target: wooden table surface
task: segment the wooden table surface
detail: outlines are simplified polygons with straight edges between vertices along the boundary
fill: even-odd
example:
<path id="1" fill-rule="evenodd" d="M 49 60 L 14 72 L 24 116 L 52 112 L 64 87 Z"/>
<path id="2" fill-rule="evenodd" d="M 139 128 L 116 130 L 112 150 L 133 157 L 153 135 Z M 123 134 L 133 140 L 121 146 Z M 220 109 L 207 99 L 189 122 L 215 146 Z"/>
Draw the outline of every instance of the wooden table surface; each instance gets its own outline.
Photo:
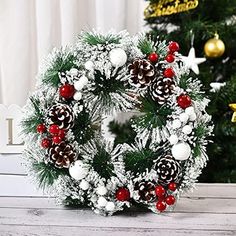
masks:
<path id="1" fill-rule="evenodd" d="M 106 235 L 119 236 L 123 235 L 128 236 L 140 236 L 146 235 L 150 236 L 165 235 L 177 235 L 181 236 L 188 235 L 236 235 L 236 184 L 198 184 L 197 189 L 192 193 L 182 197 L 179 201 L 174 212 L 157 215 L 150 212 L 138 210 L 127 211 L 111 217 L 105 217 L 94 214 L 90 209 L 70 209 L 60 206 L 56 206 L 53 199 L 49 199 L 46 197 L 10 197 L 4 196 L 0 197 L 0 236 L 7 236 L 40 235 L 80 236 Z"/>

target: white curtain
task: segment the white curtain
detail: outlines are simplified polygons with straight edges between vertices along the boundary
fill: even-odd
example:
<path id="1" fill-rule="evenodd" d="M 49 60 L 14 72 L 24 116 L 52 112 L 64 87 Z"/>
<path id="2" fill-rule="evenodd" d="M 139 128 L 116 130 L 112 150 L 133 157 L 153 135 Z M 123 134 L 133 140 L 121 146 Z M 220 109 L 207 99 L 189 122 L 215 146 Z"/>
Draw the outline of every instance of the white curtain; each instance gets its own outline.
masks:
<path id="1" fill-rule="evenodd" d="M 38 67 L 43 58 L 50 52 L 53 47 L 58 47 L 62 45 L 73 43 L 78 33 L 82 30 L 88 30 L 94 28 L 106 31 L 112 28 L 118 31 L 127 29 L 132 35 L 142 30 L 144 26 L 143 13 L 146 3 L 142 0 L 0 0 L 0 97 L 0 103 L 7 105 L 14 103 L 20 105 L 24 105 L 29 92 L 33 91 L 35 83 L 35 77 L 37 73 Z"/>

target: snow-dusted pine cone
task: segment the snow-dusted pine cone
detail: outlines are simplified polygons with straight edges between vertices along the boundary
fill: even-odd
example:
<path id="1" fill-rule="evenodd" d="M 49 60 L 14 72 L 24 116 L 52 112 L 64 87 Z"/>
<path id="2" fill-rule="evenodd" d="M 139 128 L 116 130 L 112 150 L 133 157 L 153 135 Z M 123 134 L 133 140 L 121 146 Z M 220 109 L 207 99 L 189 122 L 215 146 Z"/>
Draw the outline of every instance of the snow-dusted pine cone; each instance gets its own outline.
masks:
<path id="1" fill-rule="evenodd" d="M 165 103 L 165 102 L 172 93 L 173 95 L 173 92 L 175 88 L 175 83 L 173 79 L 171 78 L 156 77 L 152 82 L 149 88 L 150 96 L 151 94 L 152 99 L 156 101 L 161 105 Z"/>
<path id="2" fill-rule="evenodd" d="M 129 83 L 134 86 L 139 88 L 143 88 L 147 87 L 154 78 L 155 76 L 155 69 L 153 65 L 148 61 L 144 59 L 137 59 L 133 61 L 133 63 L 128 66 L 129 72 L 130 72 L 130 76 Z"/>
<path id="3" fill-rule="evenodd" d="M 64 129 L 67 130 L 72 127 L 73 127 L 74 123 L 74 113 L 70 107 L 68 105 L 64 104 L 54 104 L 49 110 L 48 117 L 48 121 L 49 125 L 54 124 L 58 125 L 60 129 Z"/>
<path id="4" fill-rule="evenodd" d="M 180 164 L 170 155 L 166 155 L 158 159 L 155 165 L 155 168 L 157 172 L 158 176 L 158 180 L 160 184 L 166 185 L 172 182 L 178 182 L 179 176 L 180 178 L 181 169 Z"/>
<path id="5" fill-rule="evenodd" d="M 148 203 L 151 202 L 155 201 L 156 199 L 155 189 L 156 183 L 149 181 L 143 180 L 143 181 L 135 183 L 134 190 L 137 191 L 139 198 L 139 200 L 141 200 Z"/>
<path id="6" fill-rule="evenodd" d="M 64 141 L 63 141 L 59 144 L 52 144 L 52 146 L 48 149 L 47 153 L 50 160 L 57 168 L 69 168 L 70 164 L 76 160 L 76 153 L 72 146 Z"/>

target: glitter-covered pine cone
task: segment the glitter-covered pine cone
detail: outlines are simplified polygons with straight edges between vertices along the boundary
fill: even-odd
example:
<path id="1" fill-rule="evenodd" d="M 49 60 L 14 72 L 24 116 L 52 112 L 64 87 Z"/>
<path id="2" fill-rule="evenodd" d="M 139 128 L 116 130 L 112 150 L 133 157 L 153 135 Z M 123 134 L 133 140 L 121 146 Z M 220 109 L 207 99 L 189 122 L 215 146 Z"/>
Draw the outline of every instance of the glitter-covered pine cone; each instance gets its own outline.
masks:
<path id="1" fill-rule="evenodd" d="M 165 102 L 173 92 L 175 88 L 175 83 L 173 79 L 171 78 L 156 77 L 152 82 L 149 88 L 149 92 L 153 100 L 157 101 L 160 105 L 164 104 Z"/>
<path id="2" fill-rule="evenodd" d="M 158 176 L 158 180 L 160 184 L 166 185 L 172 182 L 178 182 L 179 176 L 180 178 L 181 169 L 180 164 L 170 155 L 166 155 L 158 159 L 155 165 L 155 168 L 157 172 Z"/>
<path id="3" fill-rule="evenodd" d="M 139 198 L 138 200 L 140 200 L 147 203 L 155 201 L 156 197 L 155 190 L 156 183 L 149 181 L 143 180 L 143 181 L 135 183 L 134 190 L 137 191 Z"/>
<path id="4" fill-rule="evenodd" d="M 48 113 L 48 121 L 49 125 L 54 124 L 58 125 L 60 129 L 68 130 L 69 129 L 73 127 L 74 123 L 74 113 L 73 111 L 68 105 L 64 104 L 54 104 L 50 109 Z"/>
<path id="5" fill-rule="evenodd" d="M 66 141 L 63 141 L 59 144 L 52 144 L 52 146 L 47 150 L 47 154 L 50 161 L 51 162 L 58 168 L 69 168 L 70 164 L 76 160 L 76 153 L 74 149 L 70 144 L 65 142 Z"/>
<path id="6" fill-rule="evenodd" d="M 134 86 L 140 88 L 146 88 L 151 82 L 154 79 L 155 75 L 155 69 L 153 65 L 148 61 L 144 59 L 137 59 L 133 61 L 133 63 L 128 66 L 129 72 L 130 74 L 129 83 Z"/>

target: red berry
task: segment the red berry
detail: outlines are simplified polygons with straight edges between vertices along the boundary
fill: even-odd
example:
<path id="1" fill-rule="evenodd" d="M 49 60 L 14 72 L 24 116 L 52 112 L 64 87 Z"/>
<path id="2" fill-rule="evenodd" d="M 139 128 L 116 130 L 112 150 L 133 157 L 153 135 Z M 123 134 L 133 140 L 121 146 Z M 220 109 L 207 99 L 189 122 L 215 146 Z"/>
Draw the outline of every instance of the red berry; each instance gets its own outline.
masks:
<path id="1" fill-rule="evenodd" d="M 172 68 L 166 68 L 163 73 L 164 76 L 168 78 L 172 78 L 175 74 L 175 73 Z"/>
<path id="2" fill-rule="evenodd" d="M 171 42 L 168 47 L 170 51 L 170 52 L 174 52 L 179 51 L 179 47 L 180 48 L 178 43 L 176 42 Z"/>
<path id="3" fill-rule="evenodd" d="M 47 138 L 44 138 L 43 140 L 42 138 L 41 145 L 43 148 L 49 148 L 51 145 L 51 140 Z"/>
<path id="4" fill-rule="evenodd" d="M 49 133 L 53 135 L 58 135 L 58 134 L 60 130 L 58 125 L 53 124 L 53 126 L 52 124 L 49 128 Z"/>
<path id="5" fill-rule="evenodd" d="M 175 197 L 172 195 L 168 195 L 165 200 L 166 202 L 166 204 L 171 205 L 173 205 L 175 202 Z"/>
<path id="6" fill-rule="evenodd" d="M 157 211 L 158 210 L 161 212 L 165 210 L 166 209 L 166 205 L 164 201 L 158 201 L 156 204 Z"/>
<path id="7" fill-rule="evenodd" d="M 148 56 L 148 58 L 152 63 L 156 63 L 158 61 L 158 57 L 159 58 L 157 53 L 154 52 L 152 53 Z"/>
<path id="8" fill-rule="evenodd" d="M 177 187 L 176 183 L 175 182 L 171 182 L 168 186 L 168 189 L 172 191 L 175 191 Z"/>
<path id="9" fill-rule="evenodd" d="M 38 133 L 42 133 L 46 132 L 46 126 L 43 124 L 39 124 L 37 127 L 37 131 Z"/>
<path id="10" fill-rule="evenodd" d="M 53 143 L 57 144 L 61 143 L 62 139 L 60 136 L 54 136 L 53 139 Z"/>
<path id="11" fill-rule="evenodd" d="M 62 129 L 60 129 L 58 135 L 61 139 L 64 139 L 66 134 L 66 131 Z"/>
<path id="12" fill-rule="evenodd" d="M 130 198 L 130 193 L 128 189 L 123 187 L 119 188 L 116 192 L 116 199 L 119 201 L 128 201 Z"/>
<path id="13" fill-rule="evenodd" d="M 174 62 L 175 58 L 173 54 L 168 54 L 165 59 L 166 59 L 166 61 L 170 63 Z"/>
<path id="14" fill-rule="evenodd" d="M 66 98 L 64 99 L 68 99 L 72 98 L 75 92 L 75 90 L 74 86 L 69 84 L 64 84 L 66 85 L 61 86 L 59 90 L 60 96 Z"/>
<path id="15" fill-rule="evenodd" d="M 163 186 L 159 185 L 160 186 L 156 186 L 155 191 L 156 195 L 161 198 L 162 197 L 164 196 L 166 192 Z"/>
<path id="16" fill-rule="evenodd" d="M 179 106 L 183 109 L 185 109 L 190 106 L 191 106 L 192 100 L 191 102 L 191 98 L 187 95 L 183 94 L 181 95 L 177 98 L 177 102 Z"/>

